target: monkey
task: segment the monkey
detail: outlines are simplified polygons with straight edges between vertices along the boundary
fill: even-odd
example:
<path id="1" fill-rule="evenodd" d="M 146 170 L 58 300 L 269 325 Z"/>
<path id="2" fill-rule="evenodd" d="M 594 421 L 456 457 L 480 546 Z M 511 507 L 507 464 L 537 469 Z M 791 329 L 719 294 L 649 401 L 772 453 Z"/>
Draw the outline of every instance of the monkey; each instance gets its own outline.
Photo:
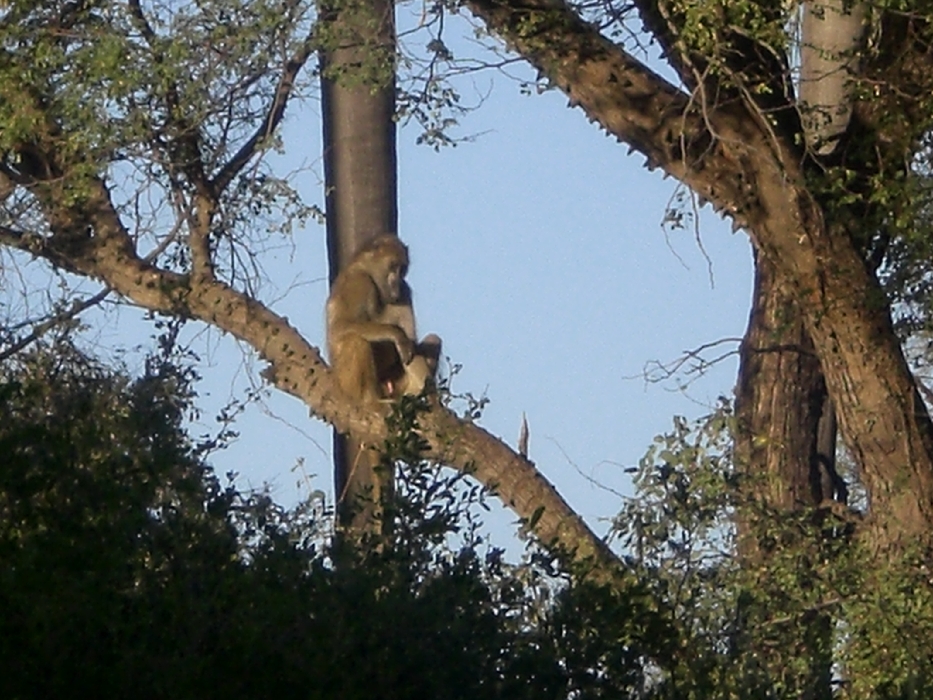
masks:
<path id="1" fill-rule="evenodd" d="M 338 387 L 346 395 L 360 404 L 372 406 L 380 402 L 393 401 L 407 394 L 417 394 L 434 381 L 441 345 L 439 337 L 432 335 L 417 343 L 411 290 L 405 279 L 409 263 L 408 248 L 393 235 L 385 234 L 374 237 L 358 251 L 334 281 L 326 306 L 326 332 L 329 356 Z M 347 524 L 380 522 L 380 505 L 393 490 L 393 476 L 379 471 L 380 459 L 379 453 L 351 435 L 335 435 L 335 452 L 338 464 L 335 474 L 335 491 L 338 503 L 343 504 L 340 519 Z M 345 510 L 348 502 L 354 508 Z"/>
<path id="2" fill-rule="evenodd" d="M 433 333 L 418 343 L 410 288 L 405 279 L 409 263 L 408 249 L 395 235 L 384 234 L 374 238 L 362 247 L 335 280 L 326 306 L 328 351 L 338 385 L 343 392 L 362 403 L 371 403 L 397 399 L 406 394 L 417 395 L 434 379 L 441 350 L 441 340 Z"/>
<path id="3" fill-rule="evenodd" d="M 441 340 L 436 334 L 430 334 L 419 342 L 415 342 L 412 360 L 407 365 L 403 365 L 395 347 L 391 342 L 378 341 L 371 344 L 378 379 L 383 395 L 390 399 L 397 399 L 404 395 L 419 395 L 429 383 L 434 381 L 441 350 Z M 403 281 L 401 297 L 397 303 L 386 305 L 382 318 L 383 322 L 400 327 L 412 341 L 416 341 L 417 336 L 410 289 L 407 283 Z"/>

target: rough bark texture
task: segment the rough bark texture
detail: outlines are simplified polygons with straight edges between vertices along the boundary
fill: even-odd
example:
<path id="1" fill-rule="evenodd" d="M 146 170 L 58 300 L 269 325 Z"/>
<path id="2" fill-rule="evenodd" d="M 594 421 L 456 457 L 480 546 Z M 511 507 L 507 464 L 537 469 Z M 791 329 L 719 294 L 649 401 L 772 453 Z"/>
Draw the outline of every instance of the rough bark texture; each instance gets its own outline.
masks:
<path id="1" fill-rule="evenodd" d="M 786 512 L 817 506 L 833 496 L 833 483 L 827 485 L 821 475 L 835 465 L 824 460 L 825 441 L 832 441 L 832 455 L 835 447 L 835 426 L 826 425 L 827 395 L 820 364 L 791 292 L 776 283 L 774 267 L 766 257 L 756 255 L 753 301 L 748 327 L 740 352 L 739 380 L 736 395 L 736 417 L 735 456 L 745 496 L 764 506 L 763 513 Z M 831 698 L 831 621 L 828 616 L 813 614 L 793 628 L 795 654 L 808 659 L 812 673 L 784 680 L 795 685 L 802 698 Z M 763 531 L 756 509 L 740 510 L 737 519 L 739 552 L 747 572 L 763 586 L 774 586 L 767 554 L 760 549 L 758 537 Z M 785 657 L 768 643 L 756 646 L 754 655 L 776 680 L 787 674 Z"/>
<path id="2" fill-rule="evenodd" d="M 323 3 L 322 19 L 332 47 L 321 51 L 322 87 L 322 113 L 324 152 L 326 219 L 330 284 L 361 246 L 374 236 L 397 232 L 397 184 L 394 53 L 395 42 L 394 3 L 382 0 Z M 360 436 L 334 431 L 334 480 L 339 519 L 351 530 L 362 531 L 378 525 L 378 504 L 392 484 L 393 475 L 379 470 L 379 455 L 366 447 Z"/>
<path id="3" fill-rule="evenodd" d="M 736 455 L 739 468 L 748 472 L 752 486 L 770 507 L 786 510 L 818 505 L 823 496 L 814 492 L 812 474 L 815 467 L 818 432 L 825 392 L 821 369 L 810 339 L 790 294 L 776 284 L 773 267 L 766 258 L 757 260 L 753 303 L 748 328 L 741 350 L 736 406 L 738 425 Z"/>
<path id="4" fill-rule="evenodd" d="M 849 231 L 825 217 L 819 201 L 806 187 L 808 162 L 800 148 L 801 133 L 783 133 L 748 102 L 732 101 L 722 105 L 700 105 L 603 36 L 562 1 L 550 0 L 511 1 L 469 0 L 466 6 L 535 66 L 599 125 L 646 156 L 650 167 L 662 167 L 749 231 L 759 251 L 773 263 L 777 284 L 794 296 L 826 374 L 827 387 L 835 405 L 841 432 L 858 464 L 872 498 L 872 532 L 880 546 L 927 536 L 933 528 L 933 429 L 893 330 L 885 299 Z"/>

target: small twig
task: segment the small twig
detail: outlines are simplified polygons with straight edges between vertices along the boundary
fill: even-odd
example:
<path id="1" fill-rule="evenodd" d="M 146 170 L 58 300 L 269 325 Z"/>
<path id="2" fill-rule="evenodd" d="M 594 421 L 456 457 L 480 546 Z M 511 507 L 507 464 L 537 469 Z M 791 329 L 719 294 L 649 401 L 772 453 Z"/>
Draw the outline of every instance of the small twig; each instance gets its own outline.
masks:
<path id="1" fill-rule="evenodd" d="M 310 33 L 300 48 L 287 63 L 280 79 L 271 105 L 262 123 L 253 134 L 210 182 L 212 191 L 218 194 L 224 191 L 233 179 L 255 154 L 259 145 L 273 133 L 282 120 L 298 74 L 305 64 L 313 51 L 313 37 Z"/>
<path id="2" fill-rule="evenodd" d="M 73 318 L 87 309 L 100 303 L 111 293 L 111 289 L 107 287 L 93 296 L 81 301 L 73 302 L 69 308 L 56 314 L 35 326 L 31 333 L 17 341 L 6 349 L 0 352 L 0 361 L 6 360 L 40 338 L 54 328 L 64 322 Z"/>
<path id="3" fill-rule="evenodd" d="M 704 357 L 704 352 L 721 345 L 732 343 L 739 345 L 743 342 L 741 337 L 726 337 L 699 346 L 693 349 L 684 351 L 681 356 L 672 361 L 666 362 L 655 360 L 646 363 L 642 373 L 624 378 L 629 379 L 643 378 L 647 383 L 659 383 L 667 380 L 679 374 L 690 377 L 692 381 L 703 375 L 714 366 L 739 352 L 738 346 L 711 359 Z"/>

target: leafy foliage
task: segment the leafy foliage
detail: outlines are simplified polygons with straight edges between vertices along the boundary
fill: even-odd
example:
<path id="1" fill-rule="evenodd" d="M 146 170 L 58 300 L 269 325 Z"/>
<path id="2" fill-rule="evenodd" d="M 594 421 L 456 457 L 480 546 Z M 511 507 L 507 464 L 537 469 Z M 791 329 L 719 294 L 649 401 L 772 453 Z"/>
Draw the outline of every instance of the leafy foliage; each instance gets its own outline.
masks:
<path id="1" fill-rule="evenodd" d="M 756 475 L 742 474 L 732 461 L 731 410 L 725 401 L 714 414 L 693 423 L 677 417 L 671 433 L 658 437 L 636 472 L 637 496 L 629 501 L 616 519 L 613 532 L 671 614 L 676 645 L 672 654 L 658 661 L 658 676 L 648 698 L 775 698 L 830 697 L 867 699 L 927 697 L 933 688 L 933 659 L 928 641 L 933 633 L 933 582 L 923 556 L 881 561 L 854 536 L 857 522 L 819 508 L 782 513 L 769 508 L 754 496 Z"/>
<path id="2" fill-rule="evenodd" d="M 637 635 L 624 598 L 605 590 L 573 585 L 553 567 L 507 565 L 496 548 L 483 555 L 478 523 L 468 512 L 480 495 L 453 477 L 417 461 L 404 470 L 394 508 L 394 536 L 369 548 L 333 546 L 319 537 L 321 527 L 299 511 L 284 511 L 262 493 L 246 494 L 222 485 L 202 459 L 205 449 L 191 443 L 182 424 L 193 403 L 193 373 L 166 355 L 150 360 L 139 379 L 112 371 L 64 344 L 7 364 L 0 375 L 0 451 L 4 456 L 0 479 L 0 691 L 4 697 L 72 697 L 92 692 L 97 697 L 527 698 L 614 697 L 643 685 L 642 661 L 648 647 Z"/>

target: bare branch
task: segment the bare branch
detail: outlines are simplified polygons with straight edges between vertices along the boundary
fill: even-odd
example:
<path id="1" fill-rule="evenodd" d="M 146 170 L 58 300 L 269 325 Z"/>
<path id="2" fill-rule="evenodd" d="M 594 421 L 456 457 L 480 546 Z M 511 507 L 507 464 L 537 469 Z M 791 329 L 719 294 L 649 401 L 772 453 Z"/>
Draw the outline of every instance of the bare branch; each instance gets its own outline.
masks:
<path id="1" fill-rule="evenodd" d="M 303 43 L 301 49 L 286 63 L 271 104 L 263 121 L 254 133 L 239 150 L 220 170 L 210 183 L 212 191 L 218 193 L 223 192 L 237 174 L 241 171 L 262 145 L 275 131 L 283 117 L 298 74 L 309 58 L 313 50 L 312 34 Z"/>
<path id="2" fill-rule="evenodd" d="M 102 302 L 111 292 L 110 288 L 106 288 L 96 294 L 83 300 L 73 302 L 68 308 L 55 314 L 34 326 L 32 331 L 27 335 L 0 352 L 0 363 L 16 354 L 61 324 L 72 319 L 84 311 Z"/>
<path id="3" fill-rule="evenodd" d="M 742 338 L 734 337 L 727 337 L 703 344 L 693 349 L 684 351 L 681 355 L 672 361 L 664 362 L 657 360 L 652 360 L 646 364 L 640 376 L 648 383 L 658 383 L 666 381 L 679 375 L 685 378 L 683 388 L 696 380 L 722 361 L 738 354 Z M 707 356 L 707 351 L 727 344 L 735 344 L 735 348 L 722 352 L 711 358 Z"/>

